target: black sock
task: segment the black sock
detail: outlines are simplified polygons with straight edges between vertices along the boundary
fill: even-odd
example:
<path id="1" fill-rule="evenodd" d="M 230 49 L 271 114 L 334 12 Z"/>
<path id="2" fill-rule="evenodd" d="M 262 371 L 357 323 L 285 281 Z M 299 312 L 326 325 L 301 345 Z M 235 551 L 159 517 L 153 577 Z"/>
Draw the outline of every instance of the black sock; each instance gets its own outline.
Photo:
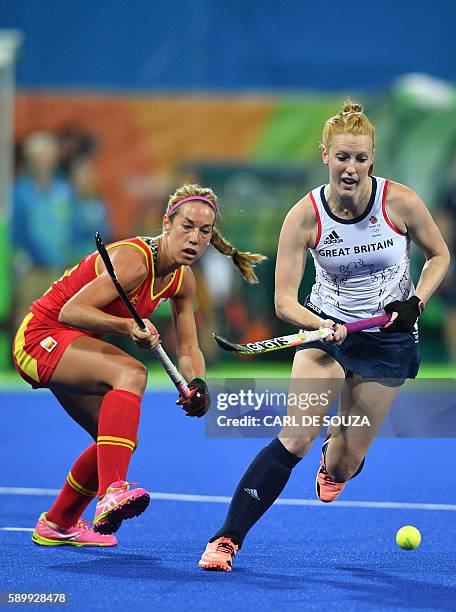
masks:
<path id="1" fill-rule="evenodd" d="M 211 542 L 222 536 L 229 536 L 240 547 L 247 533 L 278 497 L 284 488 L 291 474 L 292 470 L 301 459 L 288 451 L 277 437 L 258 454 L 246 471 L 238 485 L 231 502 L 225 522 L 221 529 L 211 538 Z"/>

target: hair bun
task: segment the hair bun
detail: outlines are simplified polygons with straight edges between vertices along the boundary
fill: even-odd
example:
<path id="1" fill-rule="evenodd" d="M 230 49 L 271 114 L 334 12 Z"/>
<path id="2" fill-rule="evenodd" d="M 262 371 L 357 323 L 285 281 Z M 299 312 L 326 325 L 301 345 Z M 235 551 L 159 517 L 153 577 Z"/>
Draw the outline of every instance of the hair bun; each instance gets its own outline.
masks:
<path id="1" fill-rule="evenodd" d="M 363 112 L 363 106 L 350 100 L 345 100 L 343 108 L 343 112 L 348 113 L 350 112 L 361 113 Z"/>

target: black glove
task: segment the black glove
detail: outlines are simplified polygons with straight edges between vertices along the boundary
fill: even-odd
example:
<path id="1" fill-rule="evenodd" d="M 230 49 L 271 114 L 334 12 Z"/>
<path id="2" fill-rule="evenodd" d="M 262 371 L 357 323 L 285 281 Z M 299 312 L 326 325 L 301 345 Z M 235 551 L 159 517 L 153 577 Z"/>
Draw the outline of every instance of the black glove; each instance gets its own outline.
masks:
<path id="1" fill-rule="evenodd" d="M 396 300 L 388 304 L 384 307 L 385 312 L 388 313 L 396 312 L 399 314 L 392 324 L 387 327 L 382 327 L 381 330 L 386 333 L 404 333 L 412 331 L 418 318 L 421 314 L 424 308 L 424 305 L 417 296 L 413 296 L 403 301 Z"/>
<path id="2" fill-rule="evenodd" d="M 190 398 L 186 398 L 181 395 L 175 403 L 182 406 L 188 416 L 192 416 L 201 417 L 208 411 L 211 403 L 210 393 L 206 383 L 203 379 L 196 377 L 189 384 Z"/>

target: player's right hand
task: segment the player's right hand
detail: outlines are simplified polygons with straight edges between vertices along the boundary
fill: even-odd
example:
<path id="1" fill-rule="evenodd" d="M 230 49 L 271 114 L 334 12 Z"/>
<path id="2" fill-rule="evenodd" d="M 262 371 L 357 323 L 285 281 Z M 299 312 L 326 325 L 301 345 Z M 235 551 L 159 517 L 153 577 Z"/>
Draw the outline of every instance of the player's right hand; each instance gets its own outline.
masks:
<path id="1" fill-rule="evenodd" d="M 347 333 L 347 329 L 344 325 L 335 323 L 334 321 L 327 319 L 329 320 L 322 320 L 320 327 L 320 329 L 323 328 L 331 329 L 333 333 L 328 335 L 327 337 L 323 339 L 323 343 L 330 343 L 334 342 L 340 344 L 345 340 Z"/>
<path id="2" fill-rule="evenodd" d="M 160 337 L 158 332 L 154 325 L 147 319 L 142 319 L 148 330 L 141 330 L 134 320 L 132 320 L 129 332 L 129 335 L 138 347 L 147 350 L 152 350 L 156 348 L 160 345 Z"/>

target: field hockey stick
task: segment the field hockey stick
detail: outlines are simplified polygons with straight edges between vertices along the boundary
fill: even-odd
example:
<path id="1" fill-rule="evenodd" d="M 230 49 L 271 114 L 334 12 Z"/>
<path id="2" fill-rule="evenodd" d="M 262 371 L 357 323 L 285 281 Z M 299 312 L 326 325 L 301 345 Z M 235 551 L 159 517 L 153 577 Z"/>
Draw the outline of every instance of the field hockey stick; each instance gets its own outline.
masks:
<path id="1" fill-rule="evenodd" d="M 322 328 L 317 330 L 307 331 L 302 330 L 298 333 L 245 344 L 239 344 L 231 342 L 224 338 L 214 333 L 213 335 L 214 339 L 222 349 L 239 354 L 250 355 L 263 353 L 298 346 L 303 344 L 322 340 L 328 336 L 333 330 L 326 328 Z M 385 325 L 391 319 L 391 314 L 385 314 L 374 317 L 360 320 L 345 324 L 348 333 L 357 332 Z"/>
<path id="2" fill-rule="evenodd" d="M 96 231 L 95 240 L 97 249 L 106 267 L 106 269 L 116 288 L 120 298 L 132 316 L 139 328 L 143 331 L 148 331 L 147 327 L 128 297 L 126 293 L 118 280 L 112 263 L 106 248 L 99 233 Z M 151 350 L 162 365 L 164 369 L 178 390 L 181 395 L 187 399 L 191 397 L 191 393 L 185 381 L 169 358 L 160 344 L 159 346 Z"/>

